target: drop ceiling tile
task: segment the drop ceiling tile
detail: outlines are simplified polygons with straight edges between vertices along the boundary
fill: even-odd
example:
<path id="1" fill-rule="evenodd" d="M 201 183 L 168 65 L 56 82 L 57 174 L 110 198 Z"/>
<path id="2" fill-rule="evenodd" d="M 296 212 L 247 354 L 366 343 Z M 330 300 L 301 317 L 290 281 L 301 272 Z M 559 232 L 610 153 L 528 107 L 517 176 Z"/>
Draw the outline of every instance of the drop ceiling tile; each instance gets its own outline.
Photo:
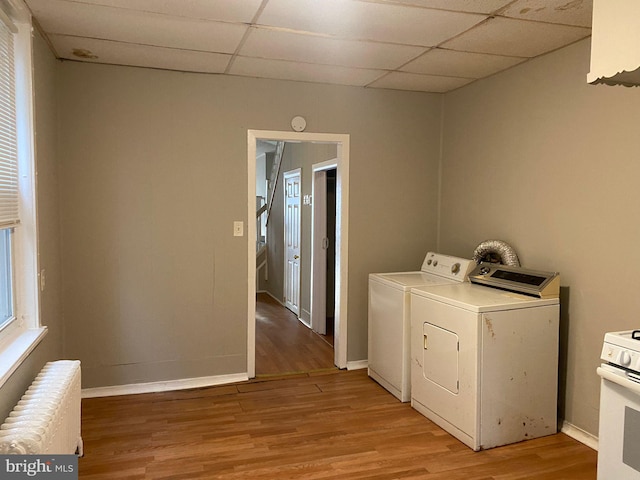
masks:
<path id="1" fill-rule="evenodd" d="M 471 52 L 523 57 L 534 57 L 577 41 L 590 35 L 590 29 L 579 27 L 534 22 L 508 18 L 496 17 L 441 45 L 442 47 L 447 49 Z"/>
<path id="2" fill-rule="evenodd" d="M 234 75 L 310 82 L 335 84 L 355 86 L 364 86 L 386 73 L 382 70 L 360 69 L 320 65 L 286 61 L 243 57 L 236 57 L 228 73 Z"/>
<path id="3" fill-rule="evenodd" d="M 593 0 L 517 0 L 501 13 L 501 15 L 508 17 L 545 22 L 586 27 L 591 27 L 592 18 Z"/>
<path id="4" fill-rule="evenodd" d="M 310 35 L 305 35 L 254 27 L 239 53 L 243 56 L 264 58 L 360 68 L 381 69 L 394 69 L 423 53 L 425 49 L 421 47 L 372 43 L 360 41 L 340 40 Z"/>
<path id="5" fill-rule="evenodd" d="M 500 9 L 514 0 L 382 0 L 386 3 L 395 3 L 447 10 L 479 13 L 486 14 L 492 13 Z"/>
<path id="6" fill-rule="evenodd" d="M 33 12 L 46 33 L 95 38 L 147 45 L 225 53 L 233 53 L 248 27 L 244 25 L 191 19 L 110 7 L 68 2 L 63 0 L 29 0 Z"/>
<path id="7" fill-rule="evenodd" d="M 486 18 L 484 15 L 409 7 L 401 5 L 364 2 L 349 0 L 270 0 L 266 7 L 258 19 L 258 24 L 316 33 L 332 35 L 342 38 L 371 40 L 375 41 L 426 46 L 433 46 L 472 27 Z"/>
<path id="8" fill-rule="evenodd" d="M 72 37 L 61 35 L 52 35 L 50 38 L 57 53 L 62 58 L 100 63 L 146 67 L 183 71 L 213 73 L 223 73 L 232 55 L 147 46 L 88 38 Z M 98 58 L 82 58 L 74 55 L 74 51 L 88 55 L 93 54 Z"/>
<path id="9" fill-rule="evenodd" d="M 75 0 L 76 3 L 82 3 L 115 7 L 133 10 L 158 13 L 193 18 L 231 22 L 240 22 L 247 23 L 251 21 L 261 4 L 261 0 L 214 0 L 182 0 L 178 1 L 172 0 Z M 34 0 L 26 0 L 28 4 L 41 3 Z"/>
<path id="10" fill-rule="evenodd" d="M 380 88 L 400 90 L 418 91 L 442 93 L 461 87 L 475 80 L 471 79 L 452 77 L 428 75 L 400 72 L 393 72 L 380 79 L 375 81 L 368 86 L 374 88 Z"/>
<path id="11" fill-rule="evenodd" d="M 477 53 L 461 52 L 451 50 L 437 49 L 430 50 L 415 60 L 402 67 L 400 70 L 413 73 L 439 75 L 470 78 L 477 79 L 490 75 L 527 60 L 525 58 L 494 55 Z"/>

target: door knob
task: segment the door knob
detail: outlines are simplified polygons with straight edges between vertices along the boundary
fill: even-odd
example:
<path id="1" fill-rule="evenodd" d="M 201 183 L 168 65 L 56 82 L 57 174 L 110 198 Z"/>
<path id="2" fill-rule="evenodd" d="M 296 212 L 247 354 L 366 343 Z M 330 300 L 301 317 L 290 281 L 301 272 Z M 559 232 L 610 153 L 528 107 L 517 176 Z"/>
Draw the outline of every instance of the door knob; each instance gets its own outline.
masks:
<path id="1" fill-rule="evenodd" d="M 298 255 L 294 255 L 293 259 L 294 258 L 295 259 L 299 259 L 299 256 Z"/>

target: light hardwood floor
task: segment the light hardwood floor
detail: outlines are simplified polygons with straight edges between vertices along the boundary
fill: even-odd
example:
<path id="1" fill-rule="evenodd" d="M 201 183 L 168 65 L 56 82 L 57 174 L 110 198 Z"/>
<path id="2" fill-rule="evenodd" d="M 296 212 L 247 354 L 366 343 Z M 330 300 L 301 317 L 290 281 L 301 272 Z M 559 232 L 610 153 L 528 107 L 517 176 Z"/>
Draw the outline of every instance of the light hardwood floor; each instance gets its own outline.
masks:
<path id="1" fill-rule="evenodd" d="M 324 338 L 303 325 L 292 312 L 288 310 L 267 294 L 261 293 L 257 295 L 256 312 L 256 375 L 261 376 L 287 373 L 306 372 L 334 368 L 334 353 L 331 338 Z"/>
<path id="2" fill-rule="evenodd" d="M 258 377 L 253 381 L 231 385 L 163 393 L 88 399 L 83 400 L 83 434 L 86 455 L 79 460 L 79 478 L 89 480 L 116 479 L 245 479 L 260 480 L 302 479 L 306 480 L 353 479 L 510 480 L 525 479 L 552 480 L 592 480 L 596 478 L 596 452 L 562 434 L 475 453 L 405 404 L 401 403 L 367 376 L 366 370 L 346 372 L 333 368 L 333 350 L 323 339 L 302 325 L 295 316 L 268 296 L 260 296 L 257 305 L 256 338 L 256 366 Z"/>
<path id="3" fill-rule="evenodd" d="M 509 480 L 525 479 L 548 480 L 591 480 L 596 478 L 596 452 L 563 434 L 559 434 L 475 453 L 415 411 L 407 404 L 402 404 L 368 377 L 365 370 L 352 371 L 333 371 L 275 377 L 238 384 L 174 392 L 88 399 L 83 400 L 83 435 L 85 443 L 85 456 L 79 460 L 79 479 L 230 479 L 274 480 L 289 479 L 350 479 Z"/>

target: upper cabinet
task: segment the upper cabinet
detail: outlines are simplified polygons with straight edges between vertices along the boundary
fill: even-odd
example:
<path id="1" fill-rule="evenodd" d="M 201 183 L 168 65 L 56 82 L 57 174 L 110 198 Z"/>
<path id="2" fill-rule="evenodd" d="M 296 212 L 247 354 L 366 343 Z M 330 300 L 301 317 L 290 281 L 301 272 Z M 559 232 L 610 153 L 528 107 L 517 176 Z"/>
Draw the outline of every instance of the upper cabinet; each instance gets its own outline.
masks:
<path id="1" fill-rule="evenodd" d="M 590 71 L 587 76 L 588 83 L 597 84 L 636 86 L 640 85 L 640 0 L 594 0 L 593 13 Z"/>

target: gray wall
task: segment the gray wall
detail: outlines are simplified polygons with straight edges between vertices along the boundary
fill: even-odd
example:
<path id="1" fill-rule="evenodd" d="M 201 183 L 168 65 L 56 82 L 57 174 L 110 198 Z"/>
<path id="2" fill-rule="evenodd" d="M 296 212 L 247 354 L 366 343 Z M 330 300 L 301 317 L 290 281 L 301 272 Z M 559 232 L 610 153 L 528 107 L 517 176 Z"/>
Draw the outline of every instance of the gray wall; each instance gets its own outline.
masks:
<path id="1" fill-rule="evenodd" d="M 589 39 L 446 95 L 442 171 L 442 194 L 440 247 L 458 255 L 470 255 L 477 244 L 486 239 L 504 239 L 515 248 L 525 267 L 561 272 L 562 295 L 560 412 L 568 422 L 594 434 L 598 431 L 599 381 L 597 370 L 604 332 L 637 328 L 640 297 L 637 293 L 637 271 L 640 267 L 640 193 L 637 183 L 640 176 L 640 136 L 638 130 L 640 91 L 636 88 L 590 86 L 585 82 L 589 67 Z"/>
<path id="2" fill-rule="evenodd" d="M 350 167 L 348 361 L 367 358 L 367 274 L 372 271 L 415 269 L 436 242 L 437 179 L 439 152 L 441 99 L 439 95 L 354 88 L 64 62 L 60 67 L 60 193 L 65 326 L 65 355 L 82 359 L 84 386 L 89 387 L 246 372 L 247 242 L 255 239 L 232 237 L 233 220 L 247 220 L 247 129 L 290 130 L 289 121 L 295 114 L 307 117 L 307 131 L 351 134 Z"/>
<path id="3" fill-rule="evenodd" d="M 302 196 L 312 194 L 312 165 L 336 158 L 337 154 L 337 144 L 319 144 L 308 142 L 302 143 L 287 143 L 284 150 L 280 173 L 273 204 L 269 226 L 268 258 L 269 278 L 265 283 L 266 289 L 272 296 L 284 302 L 284 227 L 283 222 L 284 210 L 283 173 L 301 167 L 301 223 L 300 276 L 300 308 L 299 317 L 310 322 L 311 253 L 312 205 L 303 205 Z"/>
<path id="4" fill-rule="evenodd" d="M 60 299 L 60 285 L 58 191 L 58 176 L 56 158 L 56 117 L 57 113 L 56 96 L 57 83 L 56 78 L 57 62 L 41 36 L 36 32 L 33 46 L 34 70 L 36 151 L 38 220 L 39 226 L 39 255 L 40 267 L 46 271 L 46 288 L 41 294 L 41 324 L 48 326 L 48 334 L 27 359 L 0 389 L 0 419 L 4 419 L 14 406 L 46 362 L 61 359 L 63 326 L 61 322 Z"/>

